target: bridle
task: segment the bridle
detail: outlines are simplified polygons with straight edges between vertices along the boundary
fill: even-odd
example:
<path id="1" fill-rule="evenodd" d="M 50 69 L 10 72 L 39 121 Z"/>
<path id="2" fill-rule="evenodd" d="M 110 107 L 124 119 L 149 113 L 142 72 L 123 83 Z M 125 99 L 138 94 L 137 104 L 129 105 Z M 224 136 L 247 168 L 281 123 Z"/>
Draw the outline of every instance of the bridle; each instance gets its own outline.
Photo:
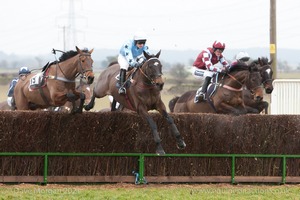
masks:
<path id="1" fill-rule="evenodd" d="M 83 53 L 81 54 L 80 54 L 78 58 L 78 62 L 80 63 L 80 72 L 74 77 L 78 77 L 81 73 L 81 80 L 82 78 L 86 78 L 86 77 L 85 73 L 88 72 L 93 72 L 93 67 L 91 64 L 91 69 L 83 69 L 81 60 L 80 58 L 84 56 L 87 57 L 91 57 L 91 54 L 89 53 Z"/>
<path id="2" fill-rule="evenodd" d="M 159 74 L 153 78 L 149 77 L 143 70 L 142 67 L 139 67 L 139 70 L 144 77 L 150 82 L 150 84 L 146 82 L 142 82 L 146 85 L 150 85 L 152 86 L 156 85 L 155 79 L 156 81 L 156 79 L 161 77 L 162 75 L 163 74 Z M 150 67 L 148 64 L 148 62 L 151 60 L 155 60 L 153 59 L 157 60 L 158 63 L 160 61 L 156 58 L 151 58 L 145 62 L 142 66 L 146 64 L 147 64 L 145 68 L 148 69 L 146 68 Z"/>
<path id="3" fill-rule="evenodd" d="M 57 65 L 56 69 L 55 76 L 53 76 L 49 75 L 48 78 L 51 79 L 59 80 L 65 82 L 74 83 L 76 78 L 80 75 L 81 75 L 80 79 L 86 78 L 85 73 L 89 71 L 93 71 L 93 69 L 83 69 L 83 68 L 80 57 L 81 58 L 83 56 L 87 56 L 91 57 L 91 54 L 89 53 L 83 53 L 85 54 L 80 54 L 78 57 L 78 61 L 80 66 L 80 70 L 79 71 L 75 76 L 74 78 L 70 79 L 68 78 L 64 72 L 59 64 L 59 63 L 57 60 L 56 67 Z M 61 77 L 57 76 L 57 73 L 58 67 L 59 69 L 63 75 L 63 77 Z"/>
<path id="4" fill-rule="evenodd" d="M 234 88 L 230 86 L 226 85 L 222 84 L 224 85 L 222 85 L 224 89 L 225 88 L 229 90 L 239 92 L 243 90 L 244 89 L 243 85 L 245 84 L 242 83 L 232 75 L 228 73 L 227 74 L 228 76 L 235 81 L 241 86 L 239 89 Z M 246 89 L 250 91 L 251 94 L 254 94 L 254 91 L 258 88 L 262 87 L 262 84 L 259 85 L 252 88 L 251 89 L 247 88 Z M 251 73 L 250 72 L 248 76 L 250 76 Z M 249 80 L 249 77 L 248 78 Z"/>

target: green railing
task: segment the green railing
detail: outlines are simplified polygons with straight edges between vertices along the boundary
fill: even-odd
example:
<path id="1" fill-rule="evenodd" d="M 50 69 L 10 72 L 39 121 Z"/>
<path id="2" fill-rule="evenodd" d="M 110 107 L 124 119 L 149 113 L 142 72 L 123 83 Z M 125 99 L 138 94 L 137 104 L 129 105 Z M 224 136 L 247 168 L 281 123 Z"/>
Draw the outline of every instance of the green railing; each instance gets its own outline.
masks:
<path id="1" fill-rule="evenodd" d="M 281 183 L 284 184 L 286 183 L 286 160 L 289 158 L 300 158 L 300 155 L 288 155 L 266 154 L 167 154 L 163 156 L 158 156 L 155 154 L 130 153 L 59 153 L 49 152 L 45 153 L 25 152 L 0 152 L 0 156 L 43 156 L 44 158 L 43 184 L 47 184 L 48 180 L 48 157 L 63 156 L 71 157 L 69 156 L 78 157 L 139 157 L 139 183 L 143 183 L 145 179 L 144 180 L 145 161 L 145 157 L 202 157 L 209 158 L 207 157 L 214 158 L 231 158 L 231 183 L 234 184 L 235 182 L 235 159 L 238 158 L 282 158 L 282 179 Z"/>

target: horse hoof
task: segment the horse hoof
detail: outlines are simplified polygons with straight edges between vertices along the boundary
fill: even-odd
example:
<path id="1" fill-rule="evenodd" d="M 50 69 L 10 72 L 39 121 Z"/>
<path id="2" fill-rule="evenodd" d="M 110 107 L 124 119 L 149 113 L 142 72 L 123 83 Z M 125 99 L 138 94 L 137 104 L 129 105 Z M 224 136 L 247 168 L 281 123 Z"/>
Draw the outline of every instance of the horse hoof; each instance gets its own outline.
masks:
<path id="1" fill-rule="evenodd" d="M 84 108 L 87 112 L 88 111 L 92 109 L 94 107 L 95 103 L 90 104 L 92 103 L 90 103 L 86 105 L 85 104 Z"/>
<path id="2" fill-rule="evenodd" d="M 165 151 L 163 150 L 157 150 L 156 153 L 158 156 L 162 156 L 165 155 Z"/>
<path id="3" fill-rule="evenodd" d="M 182 140 L 178 143 L 177 144 L 177 148 L 180 149 L 184 149 L 186 147 L 186 143 Z"/>
<path id="4" fill-rule="evenodd" d="M 85 111 L 89 111 L 91 109 L 88 105 L 84 105 L 84 107 Z"/>

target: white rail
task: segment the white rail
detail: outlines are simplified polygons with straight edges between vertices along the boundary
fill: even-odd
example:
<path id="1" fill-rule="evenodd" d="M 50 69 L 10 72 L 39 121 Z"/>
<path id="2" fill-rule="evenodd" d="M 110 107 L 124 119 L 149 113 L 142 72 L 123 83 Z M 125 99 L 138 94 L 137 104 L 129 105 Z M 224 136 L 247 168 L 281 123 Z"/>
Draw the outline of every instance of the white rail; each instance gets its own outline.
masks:
<path id="1" fill-rule="evenodd" d="M 273 83 L 274 89 L 271 95 L 271 114 L 300 114 L 300 79 L 277 79 L 273 81 Z"/>

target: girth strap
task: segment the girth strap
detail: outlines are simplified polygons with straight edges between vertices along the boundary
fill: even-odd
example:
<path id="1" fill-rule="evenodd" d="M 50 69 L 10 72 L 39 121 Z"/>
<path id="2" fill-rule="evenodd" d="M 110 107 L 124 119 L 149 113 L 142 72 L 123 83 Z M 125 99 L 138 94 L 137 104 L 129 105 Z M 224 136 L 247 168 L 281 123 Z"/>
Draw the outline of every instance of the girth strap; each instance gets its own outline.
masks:
<path id="1" fill-rule="evenodd" d="M 42 87 L 39 87 L 39 91 L 41 95 L 42 98 L 46 104 L 46 105 L 50 105 L 48 100 L 43 91 Z"/>

